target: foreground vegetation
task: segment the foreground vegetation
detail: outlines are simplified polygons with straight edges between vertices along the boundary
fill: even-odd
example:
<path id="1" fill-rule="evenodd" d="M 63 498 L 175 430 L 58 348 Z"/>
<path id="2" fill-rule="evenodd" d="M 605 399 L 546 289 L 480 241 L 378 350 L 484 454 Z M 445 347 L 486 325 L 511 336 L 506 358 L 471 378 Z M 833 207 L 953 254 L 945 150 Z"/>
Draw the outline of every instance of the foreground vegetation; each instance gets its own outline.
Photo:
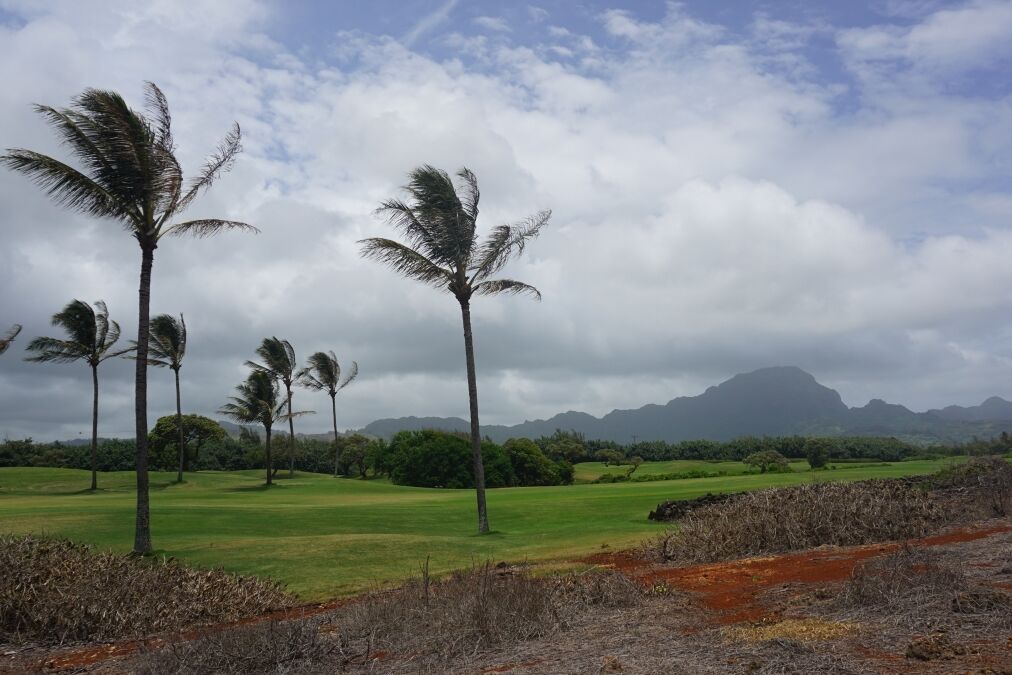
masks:
<path id="1" fill-rule="evenodd" d="M 273 489 L 265 489 L 260 471 L 194 473 L 179 485 L 174 471 L 152 473 L 152 496 L 156 525 L 163 534 L 158 551 L 193 564 L 279 580 L 306 600 L 349 594 L 412 576 L 429 555 L 432 572 L 443 573 L 485 559 L 516 561 L 569 561 L 605 549 L 627 548 L 663 531 L 664 526 L 646 520 L 646 514 L 662 500 L 825 480 L 854 480 L 928 473 L 945 466 L 950 460 L 926 460 L 878 465 L 843 465 L 836 471 L 773 473 L 658 482 L 501 489 L 489 491 L 489 501 L 498 513 L 495 530 L 488 536 L 473 535 L 473 493 L 463 490 L 428 489 L 397 486 L 378 480 L 335 479 L 325 475 L 297 473 L 295 479 L 278 478 Z M 102 476 L 102 489 L 89 492 L 87 471 L 43 468 L 4 468 L 0 470 L 0 523 L 5 531 L 66 536 L 114 551 L 130 551 L 130 527 L 134 512 L 134 473 L 112 472 Z"/>

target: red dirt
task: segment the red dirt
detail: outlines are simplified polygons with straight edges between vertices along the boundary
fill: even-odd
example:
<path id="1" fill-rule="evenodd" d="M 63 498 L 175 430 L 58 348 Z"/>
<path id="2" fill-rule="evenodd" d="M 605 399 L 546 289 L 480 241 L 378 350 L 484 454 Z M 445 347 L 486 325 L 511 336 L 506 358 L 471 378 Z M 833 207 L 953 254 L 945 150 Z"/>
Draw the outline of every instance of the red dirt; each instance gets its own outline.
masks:
<path id="1" fill-rule="evenodd" d="M 201 627 L 176 633 L 166 637 L 135 640 L 99 645 L 91 645 L 81 648 L 72 648 L 45 659 L 34 666 L 35 670 L 58 670 L 77 669 L 108 659 L 134 654 L 144 648 L 154 649 L 169 643 L 194 640 L 204 636 L 221 632 L 235 627 L 268 621 L 281 621 L 317 615 L 335 609 L 352 601 L 355 598 L 345 598 L 324 603 L 305 605 L 283 609 L 233 622 Z"/>
<path id="2" fill-rule="evenodd" d="M 867 559 L 887 554 L 900 548 L 899 542 L 852 547 L 835 547 L 795 553 L 684 567 L 662 567 L 637 559 L 628 553 L 600 554 L 584 560 L 591 563 L 611 567 L 635 579 L 648 588 L 671 587 L 691 592 L 709 609 L 713 611 L 718 624 L 731 624 L 746 621 L 773 620 L 779 618 L 778 613 L 764 606 L 760 598 L 762 593 L 774 587 L 795 583 L 818 584 L 842 581 L 849 577 L 857 565 Z M 962 528 L 939 535 L 908 542 L 911 546 L 925 547 L 972 541 L 1012 530 L 1012 525 L 999 525 L 983 528 Z"/>

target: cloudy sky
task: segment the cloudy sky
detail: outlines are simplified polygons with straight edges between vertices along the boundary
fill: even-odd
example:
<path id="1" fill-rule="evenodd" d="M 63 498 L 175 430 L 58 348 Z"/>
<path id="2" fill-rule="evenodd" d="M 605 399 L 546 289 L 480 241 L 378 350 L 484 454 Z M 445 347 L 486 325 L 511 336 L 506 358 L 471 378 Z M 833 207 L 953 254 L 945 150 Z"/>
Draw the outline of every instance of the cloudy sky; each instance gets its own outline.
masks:
<path id="1" fill-rule="evenodd" d="M 467 414 L 459 308 L 453 299 L 359 258 L 357 239 L 394 234 L 372 212 L 381 199 L 397 195 L 408 170 L 422 163 L 475 170 L 481 184 L 485 228 L 551 207 L 551 226 L 505 273 L 539 286 L 545 299 L 479 298 L 474 306 L 482 421 L 509 424 L 574 409 L 597 414 L 696 393 L 736 373 L 777 364 L 799 365 L 858 406 L 877 396 L 918 409 L 1012 395 L 1012 7 L 1008 0 L 872 0 L 866 3 L 695 0 L 687 3 L 582 1 L 396 0 L 292 3 L 268 0 L 47 2 L 0 0 L 0 147 L 26 147 L 68 158 L 30 104 L 65 105 L 85 87 L 114 88 L 139 107 L 144 80 L 156 81 L 170 99 L 179 156 L 192 173 L 235 119 L 243 126 L 245 150 L 232 171 L 187 213 L 249 221 L 262 235 L 228 234 L 212 240 L 168 239 L 155 253 L 152 312 L 185 313 L 191 346 L 182 374 L 186 410 L 211 415 L 244 376 L 243 362 L 265 335 L 290 339 L 300 356 L 332 348 L 342 362 L 359 361 L 361 377 L 339 396 L 339 427 L 358 427 L 382 416 Z M 0 172 L 0 327 L 24 323 L 22 337 L 0 360 L 0 435 L 49 439 L 88 435 L 91 384 L 87 366 L 25 364 L 22 349 L 31 336 L 50 334 L 49 317 L 71 299 L 105 300 L 127 336 L 135 330 L 139 248 L 118 226 L 60 210 L 22 176 Z M 101 435 L 132 435 L 132 362 L 103 364 Z M 150 421 L 174 409 L 171 372 L 152 371 Z M 326 396 L 302 392 L 295 405 L 328 412 Z M 328 413 L 299 423 L 304 431 L 326 430 Z"/>

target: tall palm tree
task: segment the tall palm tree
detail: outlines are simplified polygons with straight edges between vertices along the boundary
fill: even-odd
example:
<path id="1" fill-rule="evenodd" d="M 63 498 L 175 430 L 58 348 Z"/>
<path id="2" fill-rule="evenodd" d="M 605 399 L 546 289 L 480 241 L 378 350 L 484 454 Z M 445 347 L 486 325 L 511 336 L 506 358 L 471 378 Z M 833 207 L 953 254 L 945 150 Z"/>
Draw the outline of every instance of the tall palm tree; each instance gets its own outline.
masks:
<path id="1" fill-rule="evenodd" d="M 148 364 L 157 367 L 168 367 L 174 372 L 176 399 L 179 462 L 176 482 L 182 483 L 185 459 L 183 420 L 181 410 L 180 371 L 186 350 L 187 334 L 185 321 L 181 313 L 178 320 L 171 315 L 161 314 L 151 319 L 150 330 Z"/>
<path id="2" fill-rule="evenodd" d="M 457 299 L 462 312 L 470 410 L 470 427 L 477 501 L 479 533 L 489 530 L 485 498 L 485 485 L 481 448 L 474 352 L 469 303 L 474 295 L 528 294 L 540 300 L 540 292 L 533 286 L 511 279 L 492 279 L 512 257 L 520 255 L 528 241 L 536 236 L 549 220 L 552 211 L 542 211 L 515 224 L 497 226 L 486 239 L 479 244 L 476 230 L 480 192 L 475 175 L 465 167 L 457 172 L 458 184 L 444 171 L 425 165 L 411 171 L 405 189 L 409 202 L 393 199 L 384 201 L 377 211 L 405 237 L 406 244 L 383 238 L 369 238 L 361 241 L 363 256 L 385 264 L 403 275 L 451 293 Z"/>
<path id="3" fill-rule="evenodd" d="M 298 365 L 293 347 L 287 340 L 282 340 L 276 337 L 265 338 L 261 344 L 255 351 L 265 363 L 261 364 L 248 360 L 245 365 L 257 371 L 263 372 L 284 384 L 288 408 L 289 436 L 289 477 L 294 476 L 295 441 L 293 417 L 291 413 L 292 397 L 292 386 L 296 378 Z"/>
<path id="4" fill-rule="evenodd" d="M 210 236 L 227 229 L 258 230 L 242 222 L 208 218 L 179 222 L 175 219 L 223 172 L 228 170 L 241 149 L 239 124 L 234 125 L 194 179 L 184 183 L 182 168 L 176 158 L 168 103 L 156 84 L 147 82 L 145 113 L 132 110 L 117 92 L 89 88 L 75 98 L 67 109 L 36 105 L 35 110 L 51 125 L 83 167 L 79 169 L 46 155 L 26 149 L 10 149 L 0 157 L 0 165 L 27 175 L 59 205 L 93 216 L 117 220 L 137 241 L 142 251 L 138 303 L 137 363 L 135 374 L 135 412 L 137 499 L 134 554 L 148 554 L 151 550 L 147 437 L 147 379 L 146 364 L 149 341 L 149 302 L 154 251 L 165 236 Z"/>
<path id="5" fill-rule="evenodd" d="M 97 490 L 97 451 L 99 394 L 98 367 L 105 360 L 121 356 L 134 351 L 133 347 L 112 351 L 120 336 L 120 328 L 117 322 L 110 320 L 106 303 L 97 300 L 94 308 L 84 301 L 74 300 L 52 317 L 52 325 L 62 327 L 70 339 L 63 340 L 50 337 L 36 337 L 27 345 L 27 351 L 34 352 L 35 356 L 27 357 L 26 361 L 66 363 L 83 360 L 91 367 L 93 383 L 93 402 L 91 452 L 91 490 Z"/>
<path id="6" fill-rule="evenodd" d="M 19 324 L 14 324 L 2 338 L 0 338 L 0 354 L 6 352 L 9 347 L 17 336 L 22 331 L 22 326 Z"/>
<path id="7" fill-rule="evenodd" d="M 326 391 L 332 400 L 332 413 L 335 453 L 334 476 L 337 477 L 340 451 L 338 441 L 338 434 L 336 420 L 336 394 L 353 381 L 358 373 L 358 363 L 353 361 L 349 372 L 342 381 L 340 366 L 333 351 L 328 352 L 317 352 L 308 357 L 309 365 L 297 373 L 297 382 L 303 386 L 318 391 Z"/>
<path id="8" fill-rule="evenodd" d="M 310 413 L 309 411 L 291 413 L 290 399 L 278 401 L 280 394 L 277 381 L 269 372 L 262 370 L 254 370 L 247 378 L 246 382 L 235 387 L 239 396 L 229 397 L 229 402 L 222 406 L 218 412 L 242 424 L 257 423 L 263 425 L 265 432 L 266 472 L 266 486 L 273 484 L 272 438 L 272 427 L 278 421 Z"/>

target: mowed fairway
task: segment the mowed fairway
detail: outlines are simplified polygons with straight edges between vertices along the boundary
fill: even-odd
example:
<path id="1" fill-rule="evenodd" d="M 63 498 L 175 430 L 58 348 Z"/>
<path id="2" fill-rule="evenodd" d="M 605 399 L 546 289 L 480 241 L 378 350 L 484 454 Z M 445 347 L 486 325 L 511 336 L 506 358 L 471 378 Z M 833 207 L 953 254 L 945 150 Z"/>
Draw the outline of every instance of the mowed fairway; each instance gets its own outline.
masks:
<path id="1" fill-rule="evenodd" d="M 175 473 L 152 473 L 152 532 L 158 554 L 177 557 L 191 564 L 275 578 L 308 601 L 348 594 L 411 577 L 429 555 L 431 569 L 440 572 L 468 566 L 474 561 L 568 561 L 599 551 L 606 545 L 613 550 L 631 546 L 665 528 L 645 518 L 660 500 L 693 497 L 709 492 L 736 491 L 819 480 L 854 480 L 932 472 L 947 464 L 951 459 L 840 468 L 834 471 L 735 476 L 657 482 L 500 489 L 487 492 L 492 534 L 477 536 L 473 491 L 398 487 L 383 481 L 363 481 L 303 473 L 265 490 L 261 472 L 213 472 L 188 474 L 185 484 L 174 484 Z M 87 471 L 38 468 L 0 468 L 0 531 L 60 535 L 124 553 L 130 549 L 133 533 L 133 473 L 100 473 L 98 493 L 86 492 L 90 477 Z"/>

